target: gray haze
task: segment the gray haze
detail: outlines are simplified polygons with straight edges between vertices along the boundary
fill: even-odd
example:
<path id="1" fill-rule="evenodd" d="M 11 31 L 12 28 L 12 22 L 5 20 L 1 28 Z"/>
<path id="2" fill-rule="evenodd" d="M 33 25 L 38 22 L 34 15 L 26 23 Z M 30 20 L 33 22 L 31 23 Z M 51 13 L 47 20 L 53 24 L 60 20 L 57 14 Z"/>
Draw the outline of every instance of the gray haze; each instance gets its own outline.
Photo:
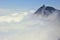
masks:
<path id="1" fill-rule="evenodd" d="M 22 14 L 16 14 L 5 16 L 0 16 L 1 20 L 0 21 L 0 40 L 60 40 L 60 10 L 56 9 L 53 7 L 42 5 L 44 6 L 40 7 L 35 13 L 28 12 L 27 14 L 26 12 Z M 5 20 L 2 19 L 6 18 L 5 19 Z M 6 20 L 7 20 L 7 21 L 6 22 Z"/>

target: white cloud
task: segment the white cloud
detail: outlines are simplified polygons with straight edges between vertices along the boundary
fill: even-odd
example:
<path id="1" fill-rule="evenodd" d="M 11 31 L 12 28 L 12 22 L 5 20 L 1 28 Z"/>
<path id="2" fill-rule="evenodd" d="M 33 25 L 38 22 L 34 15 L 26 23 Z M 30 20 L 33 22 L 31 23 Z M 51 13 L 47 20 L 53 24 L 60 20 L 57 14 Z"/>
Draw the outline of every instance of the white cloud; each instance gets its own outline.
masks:
<path id="1" fill-rule="evenodd" d="M 5 15 L 7 15 L 13 12 L 11 9 L 6 9 L 0 8 L 0 16 Z"/>
<path id="2" fill-rule="evenodd" d="M 10 15 L 4 16 L 0 16 L 0 22 L 19 22 L 23 19 L 26 14 L 27 13 L 18 14 L 20 13 L 15 13 Z"/>
<path id="3" fill-rule="evenodd" d="M 0 40 L 50 40 L 51 39 L 51 40 L 55 40 L 58 39 L 58 37 L 60 37 L 60 31 L 59 30 L 60 30 L 60 27 L 58 28 L 58 26 L 57 26 L 58 23 L 55 23 L 56 21 L 54 21 L 57 18 L 55 17 L 56 15 L 55 16 L 52 15 L 48 17 L 49 20 L 52 18 L 52 20 L 51 21 L 44 20 L 44 18 L 43 19 L 41 18 L 39 19 L 39 18 L 37 18 L 37 16 L 35 17 L 36 16 L 32 17 L 32 15 L 28 15 L 28 13 L 30 14 L 30 13 L 33 13 L 34 11 L 29 11 L 29 12 L 21 12 L 21 13 L 15 12 L 15 13 L 12 13 L 9 15 L 0 16 L 0 23 L 2 23 L 3 22 L 4 23 L 4 22 L 8 22 L 6 24 L 3 24 L 3 26 L 0 25 Z M 23 20 L 23 22 L 19 24 L 19 23 L 18 24 L 13 24 L 17 22 L 21 22 Z M 11 23 L 11 22 L 14 22 L 14 23 Z M 25 20 L 24 18 L 26 18 Z M 39 17 L 41 17 L 39 16 Z M 26 17 L 25 17 L 26 16 Z M 23 20 L 24 19 L 24 20 Z M 52 21 L 53 20 L 53 21 Z"/>
<path id="4" fill-rule="evenodd" d="M 26 39 L 24 37 L 26 36 L 27 37 L 29 38 L 28 35 L 27 36 L 24 34 L 24 37 L 23 36 L 20 36 L 21 34 L 18 33 L 23 33 L 24 32 L 31 29 L 27 27 L 27 24 L 29 25 L 30 23 L 26 23 L 26 26 L 25 23 L 21 24 L 18 25 L 18 24 L 14 24 L 14 23 L 16 23 L 16 22 L 21 22 L 24 19 L 25 16 L 29 17 L 27 16 L 28 15 L 28 13 L 30 14 L 30 13 L 33 13 L 33 11 L 30 10 L 30 11 L 27 11 L 27 12 L 13 12 L 9 10 L 7 11 L 7 9 L 5 10 L 5 9 L 2 9 L 0 10 L 0 13 L 4 13 L 2 15 L 0 14 L 1 16 L 0 16 L 0 23 L 4 23 L 4 24 L 2 24 L 2 26 L 0 25 L 0 33 L 2 33 L 2 34 L 0 34 L 0 40 L 20 40 L 21 39 L 22 40 Z M 13 24 L 12 22 L 14 22 Z M 11 26 L 10 24 L 12 24 Z M 22 39 L 23 37 L 24 39 Z M 5 14 L 7 14 L 5 15 Z M 9 14 L 8 13 L 9 13 Z M 19 35 L 19 36 L 18 36 Z M 30 35 L 29 35 L 30 36 Z"/>
<path id="5" fill-rule="evenodd" d="M 0 22 L 19 22 L 24 18 L 25 14 L 26 13 L 21 13 L 23 14 L 16 12 L 18 11 L 16 11 L 12 9 L 6 9 L 0 8 Z"/>
<path id="6" fill-rule="evenodd" d="M 1 12 L 0 17 L 0 22 L 8 22 L 6 23 L 14 22 L 18 22 L 22 21 L 25 16 L 29 14 L 27 13 L 33 13 L 35 11 L 32 10 L 24 12 L 17 12 L 16 10 L 10 9 L 4 9 L 0 8 L 0 14 Z M 18 11 L 19 11 L 19 10 L 18 9 Z"/>

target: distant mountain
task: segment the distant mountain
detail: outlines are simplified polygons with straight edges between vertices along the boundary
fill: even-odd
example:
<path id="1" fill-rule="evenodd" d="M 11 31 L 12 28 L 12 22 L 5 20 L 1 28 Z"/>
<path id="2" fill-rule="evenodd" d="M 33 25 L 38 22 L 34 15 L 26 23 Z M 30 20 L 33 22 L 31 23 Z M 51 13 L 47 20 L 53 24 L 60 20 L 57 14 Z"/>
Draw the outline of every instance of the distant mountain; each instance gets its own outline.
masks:
<path id="1" fill-rule="evenodd" d="M 43 5 L 43 6 L 40 7 L 35 13 L 35 14 L 40 15 L 46 15 L 47 16 L 51 14 L 56 11 L 59 12 L 60 15 L 60 10 L 55 9 L 54 7 L 48 6 Z"/>

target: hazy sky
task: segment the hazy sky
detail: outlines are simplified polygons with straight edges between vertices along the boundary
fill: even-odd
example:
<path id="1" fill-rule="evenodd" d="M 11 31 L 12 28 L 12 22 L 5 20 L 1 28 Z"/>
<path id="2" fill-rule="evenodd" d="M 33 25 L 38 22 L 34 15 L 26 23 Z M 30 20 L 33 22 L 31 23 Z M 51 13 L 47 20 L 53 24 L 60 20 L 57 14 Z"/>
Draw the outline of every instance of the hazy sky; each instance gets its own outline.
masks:
<path id="1" fill-rule="evenodd" d="M 60 0 L 0 0 L 0 8 L 4 8 L 11 9 L 19 9 L 23 10 L 32 9 L 36 9 L 40 7 L 40 6 L 44 4 L 49 6 L 53 6 L 57 8 L 60 8 L 60 4 L 59 6 L 60 2 Z"/>

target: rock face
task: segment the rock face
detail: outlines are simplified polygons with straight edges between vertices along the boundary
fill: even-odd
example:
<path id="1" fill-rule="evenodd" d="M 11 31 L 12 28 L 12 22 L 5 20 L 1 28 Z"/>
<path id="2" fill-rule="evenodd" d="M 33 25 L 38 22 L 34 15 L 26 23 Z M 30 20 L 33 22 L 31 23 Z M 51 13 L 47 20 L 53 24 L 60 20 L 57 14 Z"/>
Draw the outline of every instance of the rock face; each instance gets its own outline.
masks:
<path id="1" fill-rule="evenodd" d="M 35 13 L 36 14 L 41 14 L 45 7 L 45 5 L 44 5 L 38 9 Z"/>
<path id="2" fill-rule="evenodd" d="M 46 15 L 47 16 L 51 14 L 53 14 L 53 12 L 58 12 L 60 15 L 60 10 L 58 10 L 53 7 L 43 5 L 43 6 L 38 9 L 35 13 L 35 14 L 39 15 L 43 14 L 41 15 Z"/>

